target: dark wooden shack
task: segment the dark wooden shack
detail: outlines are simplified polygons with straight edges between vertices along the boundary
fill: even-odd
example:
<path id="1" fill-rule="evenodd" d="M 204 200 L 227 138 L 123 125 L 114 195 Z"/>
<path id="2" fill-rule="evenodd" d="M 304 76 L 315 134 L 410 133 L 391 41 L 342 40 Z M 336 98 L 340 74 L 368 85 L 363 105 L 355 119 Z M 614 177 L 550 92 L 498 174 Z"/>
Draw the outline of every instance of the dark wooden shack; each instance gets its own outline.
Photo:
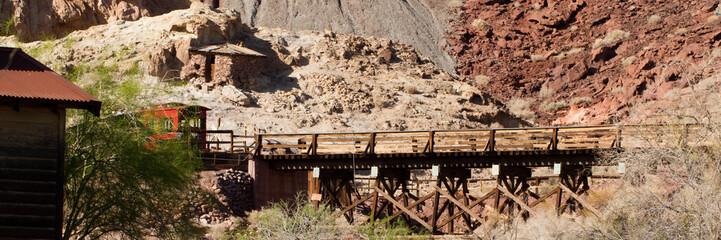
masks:
<path id="1" fill-rule="evenodd" d="M 63 190 L 64 180 L 63 173 L 65 138 L 65 108 L 86 109 L 99 116 L 101 102 L 97 99 L 17 48 L 0 47 L 0 239 L 16 238 L 25 239 L 59 239 L 61 235 L 63 210 Z"/>

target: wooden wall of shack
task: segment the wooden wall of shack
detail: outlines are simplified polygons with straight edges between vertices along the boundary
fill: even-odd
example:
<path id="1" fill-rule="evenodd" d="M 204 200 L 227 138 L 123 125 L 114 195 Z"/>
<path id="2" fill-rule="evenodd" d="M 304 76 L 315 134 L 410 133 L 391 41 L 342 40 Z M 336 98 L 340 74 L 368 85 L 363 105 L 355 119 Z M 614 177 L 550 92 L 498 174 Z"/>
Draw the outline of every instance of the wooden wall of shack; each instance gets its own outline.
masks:
<path id="1" fill-rule="evenodd" d="M 65 109 L 53 109 L 49 107 L 29 107 L 21 106 L 15 109 L 7 106 L 0 106 L 0 239 L 17 238 L 40 239 L 59 239 L 61 235 L 62 224 L 63 178 L 64 149 Z"/>

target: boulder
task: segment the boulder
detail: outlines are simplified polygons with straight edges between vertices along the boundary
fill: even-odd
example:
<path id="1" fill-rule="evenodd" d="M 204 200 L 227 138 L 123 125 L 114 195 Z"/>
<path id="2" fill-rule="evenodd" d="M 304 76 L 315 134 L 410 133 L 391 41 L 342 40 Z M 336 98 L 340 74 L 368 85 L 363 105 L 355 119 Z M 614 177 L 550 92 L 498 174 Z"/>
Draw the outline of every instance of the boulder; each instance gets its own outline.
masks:
<path id="1" fill-rule="evenodd" d="M 250 106 L 251 103 L 249 98 L 242 92 L 236 88 L 232 86 L 224 86 L 221 91 L 221 94 L 227 99 L 235 104 L 239 106 L 245 107 Z"/>

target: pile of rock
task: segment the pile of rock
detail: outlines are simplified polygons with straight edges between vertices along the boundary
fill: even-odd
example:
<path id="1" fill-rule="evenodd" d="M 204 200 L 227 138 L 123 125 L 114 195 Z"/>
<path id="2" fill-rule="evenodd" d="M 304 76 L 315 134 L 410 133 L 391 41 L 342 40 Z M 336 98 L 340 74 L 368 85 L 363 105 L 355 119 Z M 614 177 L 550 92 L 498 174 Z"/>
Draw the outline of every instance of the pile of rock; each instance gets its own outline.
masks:
<path id="1" fill-rule="evenodd" d="M 216 174 L 217 180 L 217 184 L 213 187 L 219 195 L 219 199 L 222 204 L 229 207 L 233 215 L 240 216 L 245 216 L 246 213 L 254 208 L 253 194 L 252 193 L 253 180 L 249 174 L 243 171 L 231 169 Z"/>

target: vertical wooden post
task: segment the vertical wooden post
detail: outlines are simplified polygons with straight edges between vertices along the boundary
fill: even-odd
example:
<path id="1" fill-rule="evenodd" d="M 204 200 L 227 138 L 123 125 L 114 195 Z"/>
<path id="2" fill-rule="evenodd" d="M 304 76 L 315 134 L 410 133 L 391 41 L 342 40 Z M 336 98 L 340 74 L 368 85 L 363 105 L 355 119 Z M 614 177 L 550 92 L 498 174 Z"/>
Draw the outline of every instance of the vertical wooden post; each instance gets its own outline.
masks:
<path id="1" fill-rule="evenodd" d="M 371 206 L 371 214 L 370 219 L 371 223 L 374 222 L 375 218 L 376 218 L 376 214 L 378 202 L 378 192 L 374 189 L 378 189 L 379 185 L 379 177 L 376 177 L 376 179 L 374 183 L 374 187 L 372 191 L 373 197 L 373 202 Z"/>
<path id="2" fill-rule="evenodd" d="M 500 189 L 495 189 L 496 193 L 494 201 L 494 208 L 498 211 L 500 212 L 500 206 L 501 208 L 500 202 L 500 198 L 502 193 Z M 502 186 L 502 180 L 501 178 L 503 177 L 502 172 L 497 176 L 496 182 L 497 181 L 496 185 L 497 187 L 495 188 L 498 188 L 498 186 Z"/>
<path id="3" fill-rule="evenodd" d="M 233 152 L 234 144 L 234 135 L 232 130 L 231 129 L 230 136 L 230 147 L 229 151 L 232 155 Z"/>
<path id="4" fill-rule="evenodd" d="M 369 138 L 369 154 L 375 154 L 375 144 L 376 134 L 375 132 L 371 132 Z"/>
<path id="5" fill-rule="evenodd" d="M 258 156 L 262 154 L 262 135 L 256 135 L 256 147 L 254 155 Z"/>
<path id="6" fill-rule="evenodd" d="M 621 134 L 622 134 L 622 130 L 620 125 L 617 125 L 616 134 L 616 148 L 621 148 L 622 144 L 621 146 L 622 137 Z"/>
<path id="7" fill-rule="evenodd" d="M 434 139 L 435 131 L 429 131 L 429 153 L 433 153 L 434 151 Z"/>
<path id="8" fill-rule="evenodd" d="M 558 150 L 558 128 L 553 128 L 552 140 L 551 149 L 552 150 Z"/>
<path id="9" fill-rule="evenodd" d="M 318 143 L 317 142 L 318 134 L 314 134 L 312 135 L 311 150 L 311 155 L 317 155 L 317 147 Z"/>
<path id="10" fill-rule="evenodd" d="M 435 191 L 433 205 L 431 220 L 431 227 L 432 225 L 431 233 L 434 233 L 438 231 L 437 223 L 439 216 L 440 218 L 439 208 L 440 198 L 440 194 L 438 190 L 439 189 L 441 188 L 441 182 L 443 178 L 444 177 L 438 176 L 436 182 L 436 184 L 437 188 L 433 191 Z"/>
<path id="11" fill-rule="evenodd" d="M 494 152 L 495 150 L 495 135 L 496 131 L 495 129 L 491 129 L 489 133 L 489 152 Z"/>
<path id="12" fill-rule="evenodd" d="M 318 209 L 320 200 L 314 200 L 313 198 L 315 194 L 320 194 L 320 178 L 314 178 L 313 176 L 313 172 L 312 170 L 308 172 L 308 179 L 309 183 L 308 188 L 308 196 L 311 201 L 316 209 Z"/>

